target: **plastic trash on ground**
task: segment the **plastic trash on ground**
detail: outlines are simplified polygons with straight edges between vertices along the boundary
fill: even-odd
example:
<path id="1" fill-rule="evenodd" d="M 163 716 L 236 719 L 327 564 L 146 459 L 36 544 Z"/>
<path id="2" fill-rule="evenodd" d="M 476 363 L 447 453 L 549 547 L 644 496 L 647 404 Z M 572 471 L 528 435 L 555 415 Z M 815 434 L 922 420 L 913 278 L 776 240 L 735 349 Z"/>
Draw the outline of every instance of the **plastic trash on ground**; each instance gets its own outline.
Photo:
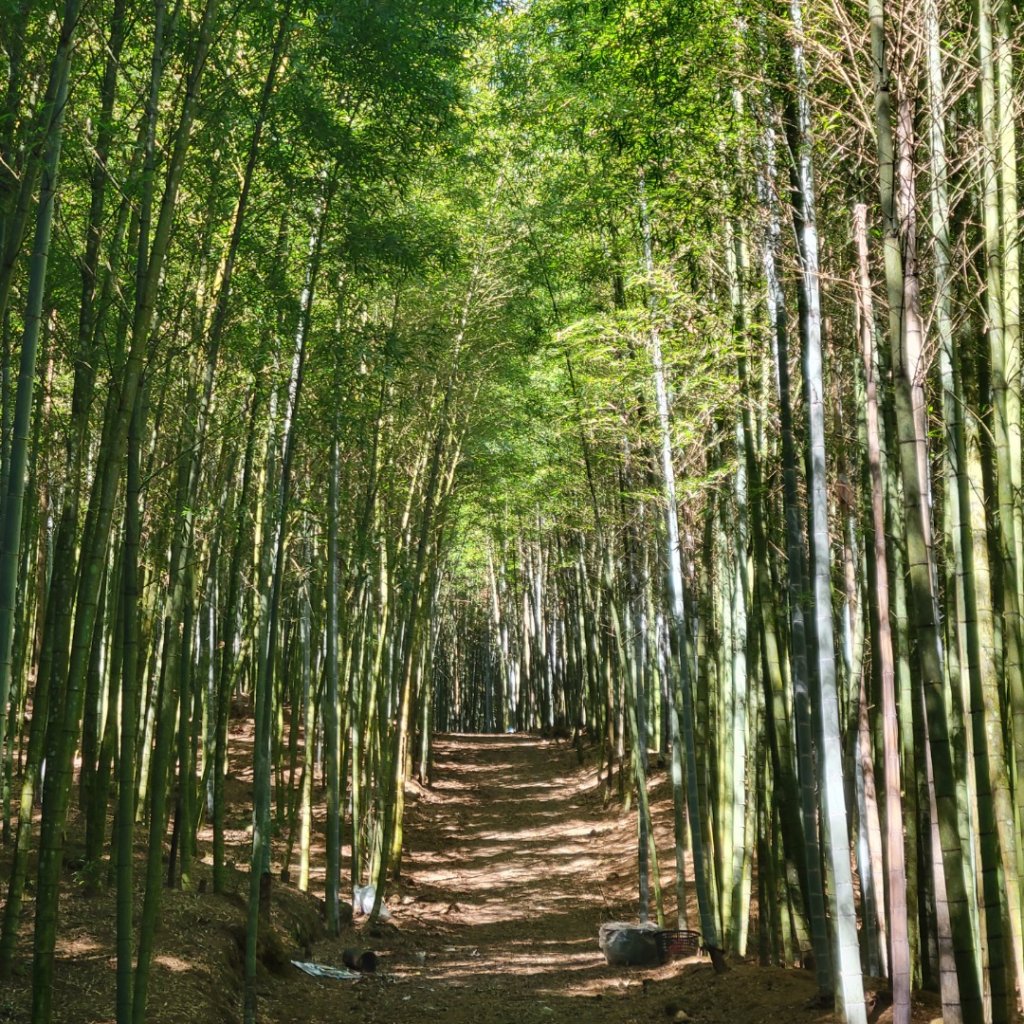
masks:
<path id="1" fill-rule="evenodd" d="M 372 910 L 376 895 L 376 888 L 372 883 L 367 885 L 354 887 L 352 904 L 354 915 L 368 915 Z M 382 904 L 379 915 L 380 920 L 389 920 L 391 916 L 390 911 Z"/>
<path id="2" fill-rule="evenodd" d="M 363 975 L 354 971 L 315 963 L 292 960 L 292 964 L 312 977 L 325 978 L 335 980 L 359 980 Z"/>
<path id="3" fill-rule="evenodd" d="M 657 966 L 663 962 L 663 954 L 658 941 L 659 928 L 655 923 L 633 924 L 625 922 L 606 922 L 600 926 L 598 942 L 608 964 L 612 966 Z"/>

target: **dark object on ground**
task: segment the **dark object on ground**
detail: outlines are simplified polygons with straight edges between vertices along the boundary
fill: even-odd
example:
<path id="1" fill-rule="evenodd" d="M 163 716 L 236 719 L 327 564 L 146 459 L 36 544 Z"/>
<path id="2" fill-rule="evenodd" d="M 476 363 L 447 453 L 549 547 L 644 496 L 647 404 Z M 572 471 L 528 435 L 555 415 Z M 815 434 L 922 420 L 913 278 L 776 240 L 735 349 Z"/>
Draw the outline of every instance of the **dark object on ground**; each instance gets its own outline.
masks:
<path id="1" fill-rule="evenodd" d="M 342 954 L 342 961 L 345 966 L 362 973 L 374 973 L 377 968 L 378 960 L 377 956 L 372 950 L 361 951 L 354 949 L 345 949 Z"/>
<path id="2" fill-rule="evenodd" d="M 700 950 L 700 935 L 696 931 L 681 929 L 660 929 L 653 923 L 634 925 L 622 922 L 607 922 L 599 928 L 599 945 L 610 966 L 657 966 L 677 957 L 696 956 Z"/>
<path id="3" fill-rule="evenodd" d="M 609 966 L 657 966 L 663 962 L 657 936 L 659 932 L 657 925 L 650 923 L 635 925 L 623 922 L 606 922 L 599 927 L 599 944 Z"/>
<path id="4" fill-rule="evenodd" d="M 700 936 L 698 932 L 684 929 L 667 929 L 658 931 L 656 939 L 661 956 L 662 963 L 677 957 L 697 956 L 700 948 Z"/>

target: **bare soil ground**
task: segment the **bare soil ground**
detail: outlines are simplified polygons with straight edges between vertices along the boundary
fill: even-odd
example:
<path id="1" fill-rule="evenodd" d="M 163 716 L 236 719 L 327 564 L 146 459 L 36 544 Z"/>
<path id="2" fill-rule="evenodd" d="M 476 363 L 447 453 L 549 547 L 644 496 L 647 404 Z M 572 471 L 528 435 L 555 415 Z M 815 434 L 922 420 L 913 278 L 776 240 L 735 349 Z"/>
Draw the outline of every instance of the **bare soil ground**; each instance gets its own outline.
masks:
<path id="1" fill-rule="evenodd" d="M 812 1005 L 815 987 L 809 972 L 766 968 L 732 959 L 728 973 L 716 975 L 706 958 L 679 959 L 656 969 L 608 968 L 595 940 L 602 920 L 634 918 L 635 815 L 603 805 L 595 769 L 579 765 L 575 752 L 565 744 L 517 736 L 452 736 L 437 739 L 433 787 L 410 787 L 403 876 L 389 897 L 392 921 L 368 928 L 358 920 L 338 938 L 325 937 L 320 914 L 323 872 L 322 834 L 318 834 L 310 894 L 281 881 L 274 885 L 271 941 L 261 953 L 258 1018 L 266 1024 L 429 1024 L 645 1024 L 652 1021 L 692 1020 L 704 1024 L 816 1024 L 833 1020 L 832 1014 Z M 240 1019 L 247 815 L 245 732 L 235 736 L 231 791 L 239 802 L 230 822 L 236 871 L 233 894 L 166 890 L 147 1019 L 154 1024 L 232 1024 Z M 71 869 L 62 903 L 54 1018 L 60 1024 L 108 1024 L 114 1020 L 113 895 L 86 896 Z M 344 949 L 373 949 L 381 957 L 378 972 L 355 982 L 313 979 L 290 965 L 292 957 L 340 967 Z M 17 976 L 10 987 L 0 990 L 0 1022 L 28 1022 L 32 904 L 29 899 Z M 670 805 L 656 800 L 663 876 L 671 888 Z M 915 1024 L 939 1018 L 938 1005 L 915 1005 Z M 882 996 L 871 1015 L 876 1022 L 892 1019 Z M 198 884 L 208 889 L 210 868 L 205 862 L 196 873 Z M 0 878 L 6 879 L 6 856 L 0 854 Z M 283 843 L 274 869 L 282 869 Z"/>

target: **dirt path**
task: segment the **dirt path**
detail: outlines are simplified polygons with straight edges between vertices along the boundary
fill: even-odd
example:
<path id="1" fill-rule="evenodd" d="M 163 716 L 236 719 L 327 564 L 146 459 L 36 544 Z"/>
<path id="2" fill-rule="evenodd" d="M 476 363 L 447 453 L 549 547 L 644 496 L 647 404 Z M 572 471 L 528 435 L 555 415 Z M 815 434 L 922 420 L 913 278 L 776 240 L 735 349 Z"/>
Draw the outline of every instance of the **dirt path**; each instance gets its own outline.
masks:
<path id="1" fill-rule="evenodd" d="M 532 1022 L 625 1024 L 674 1019 L 745 1024 L 775 1023 L 783 1012 L 792 1024 L 830 1020 L 832 1016 L 804 1008 L 814 989 L 808 975 L 737 964 L 726 976 L 716 976 L 707 961 L 678 961 L 656 970 L 608 969 L 595 941 L 601 920 L 635 916 L 630 886 L 636 819 L 601 806 L 594 773 L 578 767 L 572 750 L 556 743 L 512 736 L 459 736 L 437 741 L 433 788 L 414 796 L 408 820 L 405 875 L 393 901 L 393 926 L 347 938 L 382 954 L 380 974 L 355 984 L 313 980 L 294 973 L 271 983 L 265 1006 L 274 1021 L 325 1024 L 329 1021 L 468 1024 L 528 1024 Z M 312 951 L 323 962 L 336 962 L 338 947 L 326 942 Z"/>
<path id="2" fill-rule="evenodd" d="M 452 959 L 461 959 L 466 973 L 527 979 L 530 993 L 544 994 L 554 980 L 561 994 L 567 979 L 582 993 L 604 966 L 595 944 L 597 923 L 621 909 L 613 883 L 624 866 L 619 824 L 601 809 L 585 774 L 565 770 L 566 751 L 555 744 L 517 737 L 473 736 L 439 744 L 436 765 L 436 802 L 419 806 L 410 826 L 411 889 L 420 893 L 413 908 L 426 901 L 430 908 L 419 920 L 427 926 L 432 910 L 451 898 L 443 912 L 454 926 L 448 957 L 428 957 L 429 977 L 452 979 Z"/>

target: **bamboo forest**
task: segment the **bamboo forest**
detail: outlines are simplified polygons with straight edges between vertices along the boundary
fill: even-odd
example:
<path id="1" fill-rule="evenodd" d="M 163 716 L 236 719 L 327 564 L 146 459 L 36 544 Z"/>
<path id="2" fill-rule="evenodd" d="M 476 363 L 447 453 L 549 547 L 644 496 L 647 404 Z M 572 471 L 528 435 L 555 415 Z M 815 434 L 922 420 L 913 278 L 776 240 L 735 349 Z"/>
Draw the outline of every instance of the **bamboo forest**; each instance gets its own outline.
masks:
<path id="1" fill-rule="evenodd" d="M 1024 22 L 1012 0 L 0 0 L 0 1021 L 46 1024 L 427 1024 L 640 1024 L 659 1020 L 730 1024 L 1008 1024 L 1024 1019 L 1024 458 L 1021 166 L 1024 161 Z"/>

